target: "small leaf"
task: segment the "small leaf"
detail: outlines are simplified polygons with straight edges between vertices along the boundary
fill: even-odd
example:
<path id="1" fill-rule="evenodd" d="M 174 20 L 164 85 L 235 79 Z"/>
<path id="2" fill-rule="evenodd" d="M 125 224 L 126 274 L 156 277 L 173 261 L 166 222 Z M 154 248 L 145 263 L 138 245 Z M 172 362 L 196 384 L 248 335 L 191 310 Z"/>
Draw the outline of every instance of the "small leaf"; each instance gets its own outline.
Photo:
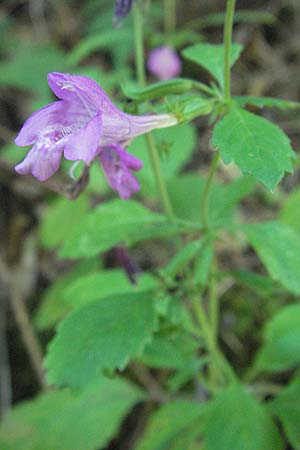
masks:
<path id="1" fill-rule="evenodd" d="M 129 245 L 148 239 L 178 233 L 180 228 L 176 224 L 172 224 L 162 215 L 151 211 L 132 199 L 127 201 L 116 199 L 99 206 L 87 214 L 75 225 L 63 246 L 60 253 L 60 257 L 69 258 L 90 257 L 107 250 L 116 245 L 123 242 Z"/>
<path id="2" fill-rule="evenodd" d="M 74 386 L 81 386 L 100 375 L 104 369 L 112 370 L 117 368 L 123 369 L 130 358 L 139 356 L 147 343 L 151 340 L 154 329 L 156 325 L 153 295 L 146 292 L 137 292 L 111 296 L 91 303 L 71 313 L 59 326 L 57 335 L 50 343 L 45 365 L 48 370 L 48 376 L 49 382 L 59 386 L 65 385 Z"/>
<path id="3" fill-rule="evenodd" d="M 184 57 L 194 62 L 203 67 L 210 72 L 219 83 L 222 88 L 224 84 L 224 45 L 217 45 L 202 43 L 200 43 L 193 46 L 184 49 L 182 53 Z M 238 44 L 233 44 L 231 48 L 231 54 L 230 59 L 231 67 L 235 63 L 239 56 L 242 50 L 242 46 Z"/>
<path id="4" fill-rule="evenodd" d="M 165 268 L 162 271 L 163 276 L 169 277 L 173 277 L 175 276 L 186 267 L 186 265 L 194 259 L 199 253 L 204 244 L 204 242 L 200 240 L 196 241 L 193 241 L 184 246 L 171 260 Z"/>
<path id="5" fill-rule="evenodd" d="M 204 246 L 195 264 L 193 281 L 196 283 L 198 283 L 204 287 L 207 283 L 210 271 L 212 266 L 214 253 L 214 248 L 212 242 L 208 241 Z"/>
<path id="6" fill-rule="evenodd" d="M 238 103 L 239 107 L 243 107 L 247 105 L 251 105 L 256 106 L 261 108 L 266 107 L 275 107 L 283 110 L 290 109 L 300 109 L 300 103 L 298 102 L 288 100 L 269 97 L 242 96 L 237 96 L 232 98 Z"/>
<path id="7" fill-rule="evenodd" d="M 117 432 L 123 419 L 134 405 L 143 398 L 140 391 L 129 383 L 119 379 L 110 380 L 101 378 L 81 391 L 72 391 L 68 389 L 57 391 L 51 391 L 41 395 L 32 401 L 21 404 L 14 408 L 5 418 L 0 427 L 0 447 L 4 450 L 72 450 L 93 450 L 104 447 Z"/>
<path id="8" fill-rule="evenodd" d="M 283 449 L 279 433 L 265 408 L 240 385 L 234 385 L 219 393 L 210 405 L 205 420 L 205 424 L 203 429 L 205 450 L 279 450 Z"/>
<path id="9" fill-rule="evenodd" d="M 244 226 L 243 228 L 248 239 L 270 274 L 273 279 L 279 281 L 286 289 L 294 294 L 300 294 L 300 238 L 294 231 L 286 225 L 278 221 L 272 221 L 264 223 Z"/>
<path id="10" fill-rule="evenodd" d="M 235 279 L 238 282 L 254 291 L 260 295 L 266 297 L 270 297 L 275 291 L 277 287 L 277 283 L 267 276 L 262 275 L 251 272 L 245 271 L 231 271 L 230 273 Z"/>
<path id="11" fill-rule="evenodd" d="M 176 401 L 162 406 L 154 413 L 149 422 L 144 435 L 138 445 L 136 450 L 190 450 L 192 445 L 197 439 L 201 431 L 201 419 L 206 409 L 206 405 L 198 403 L 194 403 L 185 401 Z"/>
<path id="12" fill-rule="evenodd" d="M 238 109 L 235 109 L 218 122 L 214 129 L 212 142 L 214 146 L 220 149 L 222 158 L 227 165 L 233 161 L 244 174 L 251 174 L 264 184 L 270 189 L 273 190 L 282 178 L 285 172 L 293 172 L 293 159 L 295 159 L 295 154 L 291 148 L 289 139 L 280 128 L 263 118 L 246 111 Z"/>
<path id="13" fill-rule="evenodd" d="M 300 448 L 300 381 L 297 376 L 287 387 L 283 388 L 275 399 L 268 404 L 270 411 L 278 417 L 282 423 L 285 433 L 288 439 L 292 446 L 296 449 Z"/>
<path id="14" fill-rule="evenodd" d="M 151 84 L 145 87 L 139 87 L 138 85 L 126 84 L 122 84 L 122 89 L 125 96 L 131 99 L 138 101 L 142 101 L 149 100 L 160 97 L 168 95 L 181 94 L 191 90 L 195 82 L 192 80 L 181 78 L 174 78 L 172 79 Z"/>
<path id="15" fill-rule="evenodd" d="M 286 307 L 279 311 L 266 325 L 264 334 L 265 336 L 265 343 L 256 355 L 254 366 L 255 370 L 267 372 L 278 372 L 291 369 L 300 364 L 300 305 L 297 304 Z"/>

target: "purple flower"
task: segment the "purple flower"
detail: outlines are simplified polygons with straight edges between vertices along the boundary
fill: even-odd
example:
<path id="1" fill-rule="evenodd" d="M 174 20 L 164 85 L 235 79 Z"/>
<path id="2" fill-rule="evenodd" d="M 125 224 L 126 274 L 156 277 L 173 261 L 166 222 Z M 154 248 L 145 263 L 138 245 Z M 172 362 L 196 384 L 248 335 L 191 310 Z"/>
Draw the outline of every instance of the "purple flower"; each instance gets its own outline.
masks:
<path id="1" fill-rule="evenodd" d="M 55 73 L 49 73 L 48 78 L 48 83 L 51 89 L 60 100 L 50 104 L 34 113 L 27 119 L 15 140 L 16 145 L 21 146 L 33 145 L 24 160 L 14 168 L 19 174 L 31 174 L 41 182 L 51 177 L 58 169 L 63 154 L 67 160 L 84 161 L 87 166 L 98 156 L 102 165 L 109 183 L 113 189 L 117 191 L 122 198 L 129 198 L 131 194 L 139 189 L 138 181 L 130 172 L 142 169 L 142 163 L 126 152 L 124 148 L 132 139 L 153 129 L 168 127 L 177 123 L 176 117 L 170 114 L 136 116 L 124 113 L 113 104 L 103 89 L 94 81 L 84 76 Z"/>
<path id="2" fill-rule="evenodd" d="M 160 80 L 167 80 L 176 77 L 181 71 L 181 61 L 178 56 L 176 52 L 172 47 L 166 46 L 162 46 L 152 50 L 149 55 L 147 64 L 148 70 Z"/>

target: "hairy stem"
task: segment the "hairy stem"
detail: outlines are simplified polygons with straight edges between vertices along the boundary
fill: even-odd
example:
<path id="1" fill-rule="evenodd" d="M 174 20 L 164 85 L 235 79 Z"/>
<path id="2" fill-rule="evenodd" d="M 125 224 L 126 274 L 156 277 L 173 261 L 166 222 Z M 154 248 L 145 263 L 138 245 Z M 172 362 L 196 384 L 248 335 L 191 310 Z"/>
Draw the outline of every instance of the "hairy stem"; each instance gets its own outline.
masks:
<path id="1" fill-rule="evenodd" d="M 224 66 L 224 95 L 225 101 L 230 101 L 231 95 L 231 66 L 230 62 L 232 39 L 232 34 L 233 24 L 235 5 L 235 0 L 228 0 L 227 2 L 225 23 L 224 32 L 224 47 L 225 51 Z"/>
<path id="2" fill-rule="evenodd" d="M 165 213 L 171 222 L 175 218 L 163 175 L 161 168 L 159 156 L 153 135 L 149 133 L 145 136 L 153 173 L 161 200 L 162 201 Z M 136 70 L 138 82 L 141 87 L 146 85 L 145 66 L 143 44 L 143 19 L 138 3 L 134 7 L 134 17 L 135 39 L 135 48 Z"/>

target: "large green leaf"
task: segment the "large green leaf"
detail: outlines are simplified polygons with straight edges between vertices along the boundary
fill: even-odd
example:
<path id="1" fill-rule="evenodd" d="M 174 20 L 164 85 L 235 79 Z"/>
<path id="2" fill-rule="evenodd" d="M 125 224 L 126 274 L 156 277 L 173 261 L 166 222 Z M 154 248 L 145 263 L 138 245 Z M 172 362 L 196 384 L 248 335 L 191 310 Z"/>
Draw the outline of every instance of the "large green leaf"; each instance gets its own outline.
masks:
<path id="1" fill-rule="evenodd" d="M 225 53 L 223 45 L 219 45 L 203 43 L 200 43 L 193 46 L 186 48 L 182 53 L 184 57 L 194 62 L 203 67 L 210 72 L 219 83 L 222 88 L 224 84 L 224 53 Z M 238 44 L 233 44 L 231 48 L 231 52 L 230 59 L 231 66 L 235 63 L 239 56 L 242 50 L 242 46 Z"/>
<path id="2" fill-rule="evenodd" d="M 13 409 L 5 418 L 0 427 L 0 447 L 4 450 L 95 450 L 107 444 L 112 437 L 116 434 L 123 419 L 135 403 L 141 399 L 142 395 L 135 387 L 120 379 L 108 380 L 102 378 L 81 391 L 72 391 L 68 389 L 59 391 L 52 391 L 41 395 L 32 401 L 21 404 Z"/>
<path id="3" fill-rule="evenodd" d="M 255 360 L 254 366 L 255 370 L 260 371 L 268 372 L 288 370 L 300 364 L 300 304 L 294 304 L 286 307 L 278 312 L 266 325 L 264 334 L 265 336 L 265 342 L 261 349 L 259 350 Z"/>
<path id="4" fill-rule="evenodd" d="M 181 401 L 177 401 L 162 406 L 159 410 L 157 410 L 151 418 L 144 434 L 136 450 L 191 450 L 194 443 L 201 431 L 201 427 L 202 417 L 206 409 L 204 404 Z"/>
<path id="5" fill-rule="evenodd" d="M 139 356 L 147 343 L 151 341 L 156 324 L 153 296 L 147 292 L 136 292 L 111 296 L 91 303 L 71 313 L 59 326 L 57 335 L 50 343 L 45 365 L 48 370 L 48 382 L 58 385 L 80 386 L 100 375 L 104 369 L 112 370 L 117 368 L 123 369 L 130 358 Z"/>
<path id="6" fill-rule="evenodd" d="M 244 226 L 243 228 L 248 239 L 270 274 L 272 278 L 278 281 L 289 291 L 295 294 L 300 294 L 300 239 L 293 229 L 283 223 L 276 221 L 272 221 L 264 223 Z"/>
<path id="7" fill-rule="evenodd" d="M 204 437 L 204 450 L 278 450 L 282 449 L 281 440 L 278 431 L 275 426 L 263 405 L 259 404 L 257 400 L 246 391 L 243 386 L 236 384 L 219 393 L 209 407 L 208 413 L 205 417 L 205 425 L 203 429 Z"/>
<path id="8" fill-rule="evenodd" d="M 300 448 L 300 381 L 298 377 L 285 388 L 280 391 L 279 395 L 271 402 L 269 404 L 270 410 L 279 418 L 282 423 L 285 432 L 287 436 L 289 441 L 295 450 L 296 449 Z"/>
<path id="9" fill-rule="evenodd" d="M 214 129 L 212 142 L 214 146 L 220 149 L 222 158 L 226 164 L 233 162 L 237 165 L 242 172 L 246 174 L 251 174 L 268 187 L 272 191 L 282 178 L 285 172 L 292 172 L 295 155 L 290 145 L 290 140 L 280 128 L 263 118 L 241 109 L 235 109 L 218 122 Z"/>
<path id="10" fill-rule="evenodd" d="M 169 223 L 165 217 L 157 213 L 151 211 L 135 201 L 131 200 L 126 201 L 118 199 L 115 199 L 97 207 L 92 211 L 84 216 L 72 230 L 65 242 L 60 253 L 61 257 L 71 258 L 90 257 L 107 250 L 116 245 L 122 242 L 130 245 L 151 238 L 168 235 L 178 232 L 178 226 Z"/>

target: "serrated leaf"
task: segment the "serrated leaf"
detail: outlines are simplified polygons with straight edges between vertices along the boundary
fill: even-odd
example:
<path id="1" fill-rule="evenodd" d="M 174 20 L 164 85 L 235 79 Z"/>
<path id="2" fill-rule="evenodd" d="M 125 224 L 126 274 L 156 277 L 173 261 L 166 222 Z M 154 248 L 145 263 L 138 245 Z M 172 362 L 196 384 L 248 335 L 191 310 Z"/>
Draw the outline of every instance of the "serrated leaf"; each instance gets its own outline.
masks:
<path id="1" fill-rule="evenodd" d="M 256 106 L 261 108 L 266 107 L 275 107 L 283 110 L 290 109 L 300 109 L 300 103 L 298 102 L 283 99 L 268 97 L 245 96 L 235 96 L 233 98 L 241 108 L 247 105 L 251 105 Z"/>
<path id="2" fill-rule="evenodd" d="M 92 211 L 84 216 L 76 225 L 65 241 L 60 253 L 60 257 L 69 258 L 90 257 L 107 250 L 116 245 L 122 242 L 129 245 L 148 239 L 168 235 L 179 232 L 179 227 L 171 223 L 162 215 L 151 211 L 132 199 L 127 201 L 115 199 L 97 207 Z"/>
<path id="3" fill-rule="evenodd" d="M 290 145 L 290 140 L 280 128 L 263 118 L 241 109 L 235 109 L 218 122 L 214 129 L 212 142 L 215 147 L 219 148 L 223 161 L 227 164 L 234 162 L 244 174 L 251 174 L 271 190 L 275 188 L 286 172 L 293 172 L 293 161 L 295 154 Z"/>
<path id="4" fill-rule="evenodd" d="M 68 389 L 59 391 L 52 391 L 41 395 L 32 401 L 21 404 L 14 408 L 5 418 L 0 427 L 0 447 L 4 450 L 64 450 L 68 449 L 85 450 L 95 450 L 106 445 L 118 430 L 123 419 L 132 407 L 136 403 L 142 398 L 141 392 L 131 384 L 120 379 L 109 380 L 101 379 L 82 390 L 72 391 Z"/>
<path id="5" fill-rule="evenodd" d="M 47 248 L 55 248 L 61 244 L 67 236 L 71 233 L 73 228 L 76 227 L 77 222 L 88 212 L 88 198 L 82 194 L 77 200 L 70 200 L 63 198 L 58 198 L 56 201 L 49 205 L 46 211 L 42 217 L 40 228 L 40 239 L 43 246 Z"/>
<path id="6" fill-rule="evenodd" d="M 279 311 L 266 325 L 264 333 L 265 337 L 265 342 L 262 347 L 258 352 L 256 356 L 254 366 L 256 370 L 267 372 L 278 372 L 291 369 L 300 363 L 300 305 L 297 304 L 286 307 Z"/>
<path id="7" fill-rule="evenodd" d="M 205 450 L 222 450 L 226 449 L 235 450 L 282 450 L 282 445 L 279 433 L 275 425 L 263 405 L 259 404 L 257 400 L 248 393 L 243 386 L 236 384 L 220 392 L 211 404 L 205 417 L 205 424 L 203 429 Z"/>
<path id="8" fill-rule="evenodd" d="M 153 296 L 147 292 L 127 293 L 111 296 L 89 304 L 71 313 L 60 325 L 56 336 L 51 342 L 48 349 L 45 365 L 48 370 L 48 378 L 49 382 L 56 385 L 81 386 L 100 375 L 104 369 L 111 370 L 118 368 L 123 369 L 130 358 L 139 356 L 147 343 L 151 341 L 153 332 L 156 325 Z"/>
<path id="9" fill-rule="evenodd" d="M 264 223 L 244 226 L 243 228 L 249 241 L 267 269 L 271 277 L 275 280 L 279 281 L 286 289 L 294 294 L 300 294 L 300 238 L 290 227 L 278 221 L 272 221 Z"/>
<path id="10" fill-rule="evenodd" d="M 286 435 L 293 448 L 297 449 L 300 448 L 300 381 L 297 377 L 286 387 L 281 390 L 275 399 L 268 404 L 270 411 L 278 417 L 282 424 Z"/>
<path id="11" fill-rule="evenodd" d="M 194 402 L 176 401 L 162 406 L 154 413 L 149 422 L 144 435 L 135 450 L 191 450 L 193 444 L 197 439 L 201 431 L 202 417 L 206 409 L 206 405 Z"/>
<path id="12" fill-rule="evenodd" d="M 182 53 L 184 57 L 196 63 L 210 72 L 219 83 L 222 88 L 224 84 L 224 46 L 204 43 L 200 43 L 193 46 L 184 49 Z M 242 46 L 238 44 L 233 44 L 231 48 L 230 63 L 232 67 L 235 62 L 239 57 L 242 50 Z"/>

